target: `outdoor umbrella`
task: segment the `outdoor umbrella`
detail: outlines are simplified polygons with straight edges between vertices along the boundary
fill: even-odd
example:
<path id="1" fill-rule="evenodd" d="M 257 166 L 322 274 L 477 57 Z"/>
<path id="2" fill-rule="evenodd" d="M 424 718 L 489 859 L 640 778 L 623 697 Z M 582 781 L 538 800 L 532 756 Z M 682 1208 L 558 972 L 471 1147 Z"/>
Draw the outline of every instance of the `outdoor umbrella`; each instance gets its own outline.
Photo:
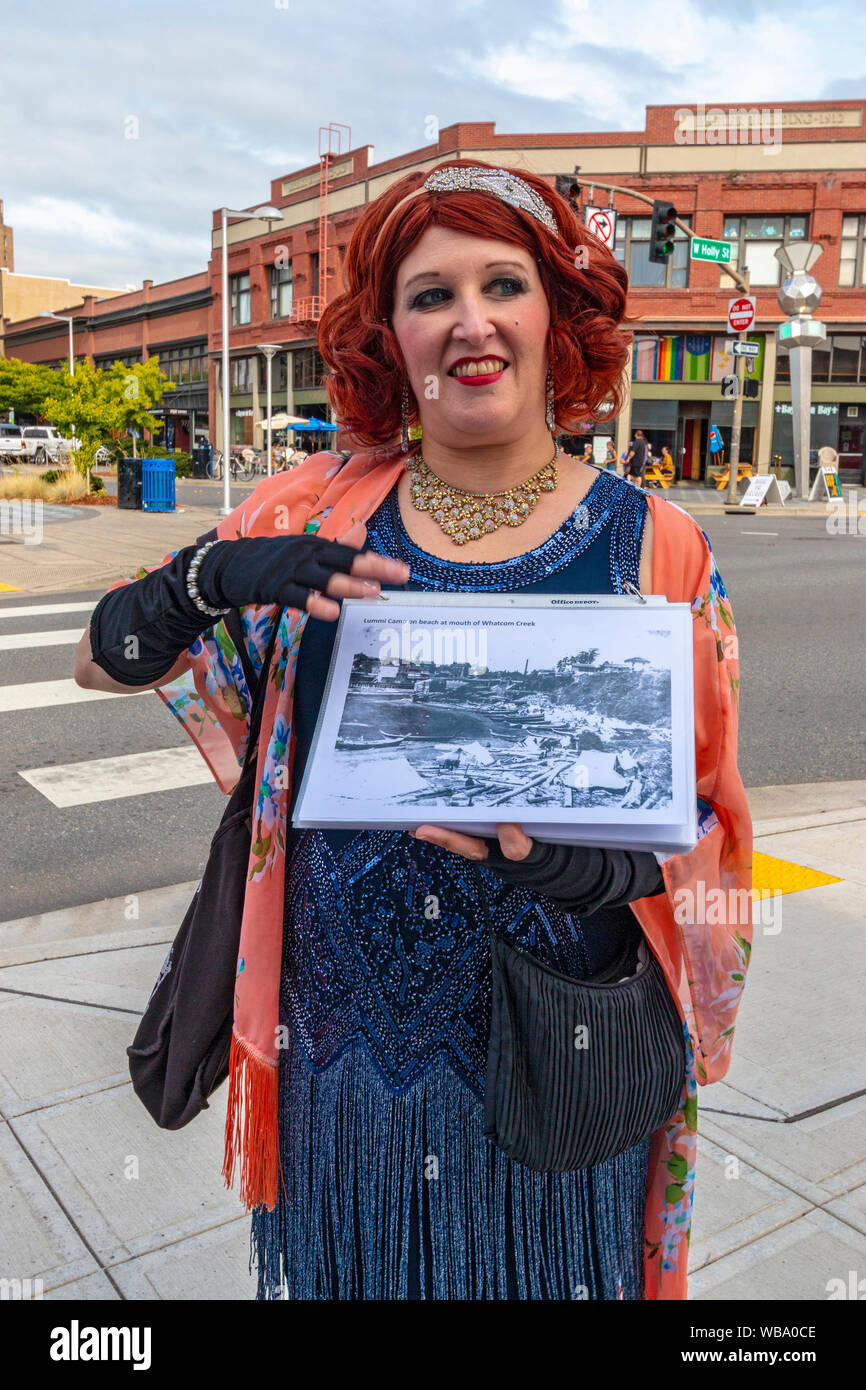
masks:
<path id="1" fill-rule="evenodd" d="M 327 421 L 324 421 L 315 417 L 310 417 L 310 419 L 302 425 L 295 427 L 299 430 L 306 429 L 313 431 L 332 431 L 337 432 L 338 426 Z"/>
<path id="2" fill-rule="evenodd" d="M 308 423 L 307 418 L 291 416 L 284 412 L 274 414 L 271 418 L 270 422 L 272 429 L 277 430 L 306 426 Z M 268 423 L 267 418 L 257 422 L 257 428 L 265 429 Z"/>

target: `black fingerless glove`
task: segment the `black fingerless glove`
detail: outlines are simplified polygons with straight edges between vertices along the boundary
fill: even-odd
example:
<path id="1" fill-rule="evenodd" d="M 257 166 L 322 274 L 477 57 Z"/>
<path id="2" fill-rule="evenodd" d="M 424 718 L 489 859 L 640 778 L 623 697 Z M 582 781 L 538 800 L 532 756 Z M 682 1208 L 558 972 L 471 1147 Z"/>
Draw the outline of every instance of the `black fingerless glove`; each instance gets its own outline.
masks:
<path id="1" fill-rule="evenodd" d="M 498 840 L 486 838 L 489 854 L 482 866 L 491 869 L 508 883 L 523 887 L 561 903 L 566 910 L 580 916 L 588 916 L 602 908 L 616 908 L 665 890 L 660 866 L 654 855 L 649 852 L 534 842 L 529 855 L 521 861 L 510 860 L 503 855 Z"/>
<path id="2" fill-rule="evenodd" d="M 168 564 L 125 586 L 108 592 L 95 607 L 90 624 L 91 659 L 115 681 L 131 686 L 152 684 L 168 671 L 187 648 L 217 620 L 199 611 L 187 592 L 186 577 L 190 563 L 199 546 L 194 544 L 179 551 Z"/>
<path id="3" fill-rule="evenodd" d="M 356 548 L 312 535 L 245 538 L 215 544 L 203 558 L 198 573 L 198 588 L 203 601 L 210 606 L 218 608 L 239 607 L 250 604 L 277 604 L 282 608 L 304 609 L 311 590 L 325 591 L 329 581 L 335 573 L 349 574 L 354 560 L 361 552 Z"/>
<path id="4" fill-rule="evenodd" d="M 128 686 L 152 684 L 172 668 L 180 655 L 219 619 L 200 610 L 187 591 L 187 570 L 197 550 L 208 537 L 179 551 L 168 564 L 124 587 L 107 592 L 94 611 L 89 628 L 93 661 L 113 679 Z M 324 591 L 333 573 L 349 573 L 359 549 L 307 535 L 303 536 L 247 538 L 216 542 L 203 556 L 198 573 L 198 591 L 203 603 L 214 609 L 231 609 L 253 604 L 276 604 L 281 608 L 304 608 L 311 589 Z"/>

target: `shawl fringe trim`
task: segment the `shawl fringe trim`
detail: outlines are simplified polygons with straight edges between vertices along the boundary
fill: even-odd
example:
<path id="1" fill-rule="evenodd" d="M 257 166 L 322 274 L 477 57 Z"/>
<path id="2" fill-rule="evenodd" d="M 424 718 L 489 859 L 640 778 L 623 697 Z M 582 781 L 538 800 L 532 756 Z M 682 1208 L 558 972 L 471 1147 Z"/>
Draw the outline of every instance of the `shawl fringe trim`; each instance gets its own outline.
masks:
<path id="1" fill-rule="evenodd" d="M 230 1049 L 228 1105 L 226 1118 L 224 1160 L 222 1173 L 227 1187 L 233 1187 L 236 1166 L 239 1172 L 239 1197 L 247 1211 L 262 1205 L 272 1211 L 277 1203 L 279 1170 L 278 1104 L 278 1065 L 254 1050 L 244 1039 L 233 1034 Z"/>

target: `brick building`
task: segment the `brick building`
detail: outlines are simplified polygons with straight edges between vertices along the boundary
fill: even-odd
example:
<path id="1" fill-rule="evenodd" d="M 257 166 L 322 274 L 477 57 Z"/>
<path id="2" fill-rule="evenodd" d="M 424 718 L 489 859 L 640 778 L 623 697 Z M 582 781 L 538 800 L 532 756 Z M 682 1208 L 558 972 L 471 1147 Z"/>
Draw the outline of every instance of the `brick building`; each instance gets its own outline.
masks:
<path id="1" fill-rule="evenodd" d="M 428 168 L 449 155 L 527 167 L 551 179 L 578 169 L 582 202 L 589 203 L 593 178 L 670 199 L 698 235 L 734 242 L 736 262 L 749 267 L 758 308 L 753 335 L 761 351 L 748 365 L 759 384 L 759 398 L 744 401 L 742 455 L 761 467 L 792 464 L 790 389 L 787 357 L 777 354 L 773 329 L 783 319 L 776 297 L 781 267 L 772 252 L 787 240 L 813 240 L 824 248 L 814 273 L 824 289 L 820 316 L 828 325 L 828 342 L 814 360 L 813 448 L 828 442 L 839 449 L 845 477 L 862 477 L 866 411 L 866 101 L 786 103 L 749 115 L 741 108 L 695 109 L 689 121 L 681 107 L 648 107 L 645 131 L 497 135 L 494 123 L 456 124 L 441 130 L 437 142 L 380 163 L 370 163 L 370 147 L 357 148 L 331 161 L 328 202 L 331 245 L 326 286 L 320 261 L 318 163 L 272 182 L 266 197 L 285 214 L 279 227 L 239 221 L 229 225 L 233 442 L 258 442 L 265 366 L 255 343 L 276 342 L 286 349 L 274 359 L 277 406 L 296 414 L 327 415 L 321 363 L 315 348 L 315 324 L 325 292 L 330 299 L 339 289 L 346 246 L 360 208 L 409 170 Z M 630 406 L 610 428 L 621 454 L 633 427 L 643 427 L 656 448 L 667 442 L 687 479 L 704 476 L 710 424 L 716 424 L 727 444 L 734 405 L 721 399 L 719 380 L 732 368 L 726 306 L 736 287 L 718 266 L 689 260 L 687 237 L 681 236 L 667 268 L 648 261 L 649 207 L 637 200 L 616 194 L 617 226 L 615 252 L 631 276 L 630 312 L 636 317 Z M 210 351 L 220 348 L 221 274 L 219 216 L 214 213 Z M 219 421 L 219 372 L 211 377 L 211 420 Z M 594 202 L 607 207 L 609 194 L 597 191 Z"/>
<path id="2" fill-rule="evenodd" d="M 494 123 L 455 124 L 441 130 L 435 143 L 373 163 L 369 145 L 329 157 L 326 255 L 320 229 L 320 162 L 272 180 L 262 197 L 284 213 L 276 226 L 241 218 L 229 223 L 231 443 L 261 443 L 266 363 L 256 344 L 278 344 L 273 366 L 274 409 L 329 419 L 315 329 L 324 302 L 340 291 L 346 247 L 360 209 L 403 174 L 458 156 L 532 169 L 552 181 L 579 168 L 580 200 L 589 205 L 593 178 L 671 200 L 699 236 L 732 241 L 738 265 L 749 267 L 758 311 L 753 333 L 760 355 L 748 361 L 760 394 L 743 402 L 742 456 L 762 469 L 793 464 L 788 358 L 776 352 L 774 328 L 783 318 L 776 299 L 780 268 L 773 251 L 786 241 L 811 240 L 824 248 L 813 272 L 824 290 L 819 316 L 829 328 L 827 346 L 814 354 L 813 449 L 827 442 L 840 450 L 843 480 L 862 479 L 866 417 L 866 101 L 787 103 L 761 109 L 647 107 L 644 131 L 497 135 Z M 721 398 L 720 380 L 732 367 L 726 310 L 735 286 L 718 266 L 689 260 L 687 237 L 680 237 L 667 267 L 648 262 L 649 207 L 617 193 L 615 253 L 630 272 L 635 338 L 630 402 L 609 430 L 621 455 L 633 429 L 642 426 L 656 449 L 667 442 L 685 478 L 704 477 L 711 424 L 728 443 L 733 404 Z M 182 354 L 195 351 L 201 365 L 184 367 L 183 387 L 195 414 L 178 423 L 178 440 L 203 426 L 206 379 L 212 440 L 221 445 L 221 214 L 212 215 L 212 254 L 207 273 L 83 308 L 82 346 L 100 360 L 111 352 Z M 58 359 L 63 355 L 56 326 L 37 321 L 8 328 L 10 354 Z M 608 193 L 597 190 L 593 202 L 607 207 Z M 187 398 L 174 396 L 170 411 Z"/>
<path id="3" fill-rule="evenodd" d="M 208 435 L 208 314 L 211 288 L 206 271 L 159 285 L 145 279 L 141 289 L 102 300 L 93 295 L 55 311 L 73 317 L 73 345 L 75 357 L 88 356 L 96 367 L 107 367 L 118 360 L 130 365 L 158 356 L 161 368 L 177 388 L 164 396 L 162 408 L 153 413 L 165 416 L 165 429 L 159 440 L 170 448 L 187 449 L 195 437 Z M 66 323 L 37 317 L 6 324 L 6 355 L 59 367 L 68 361 L 68 327 Z"/>

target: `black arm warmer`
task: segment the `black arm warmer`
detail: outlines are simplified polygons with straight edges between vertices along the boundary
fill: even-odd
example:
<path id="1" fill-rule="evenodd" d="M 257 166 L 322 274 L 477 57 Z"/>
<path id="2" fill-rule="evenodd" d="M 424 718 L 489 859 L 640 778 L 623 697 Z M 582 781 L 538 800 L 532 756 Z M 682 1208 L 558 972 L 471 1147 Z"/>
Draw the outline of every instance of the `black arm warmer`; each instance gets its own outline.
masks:
<path id="1" fill-rule="evenodd" d="M 491 869 L 507 882 L 523 887 L 561 903 L 567 910 L 581 916 L 588 916 L 602 908 L 615 908 L 664 891 L 664 883 L 660 867 L 654 855 L 649 852 L 534 842 L 529 855 L 521 861 L 510 860 L 502 854 L 498 840 L 487 838 L 489 855 L 482 865 Z"/>
<path id="2" fill-rule="evenodd" d="M 189 597 L 186 586 L 187 569 L 198 547 L 198 542 L 179 551 L 167 565 L 123 587 L 110 591 L 100 600 L 91 617 L 90 636 L 93 661 L 114 680 L 129 686 L 152 684 L 170 669 L 197 637 L 219 620 L 202 613 Z"/>

